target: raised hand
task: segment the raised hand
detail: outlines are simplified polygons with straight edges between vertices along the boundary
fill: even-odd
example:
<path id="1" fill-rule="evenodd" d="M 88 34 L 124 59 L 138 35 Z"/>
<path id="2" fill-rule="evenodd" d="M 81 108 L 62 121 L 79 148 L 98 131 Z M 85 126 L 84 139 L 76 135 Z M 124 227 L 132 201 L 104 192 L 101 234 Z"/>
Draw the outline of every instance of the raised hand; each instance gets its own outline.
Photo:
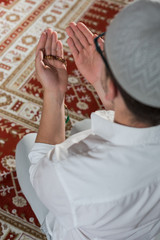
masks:
<path id="1" fill-rule="evenodd" d="M 51 30 L 52 29 L 47 29 L 47 31 L 43 32 L 37 46 L 36 53 L 36 72 L 38 80 L 40 81 L 44 89 L 44 91 L 51 92 L 52 92 L 55 97 L 63 97 L 67 89 L 67 78 L 68 80 L 67 74 L 66 67 L 62 60 L 63 58 L 63 47 L 61 41 L 59 41 L 57 37 L 57 33 Z"/>
<path id="2" fill-rule="evenodd" d="M 66 31 L 69 37 L 67 41 L 67 42 L 72 53 L 77 67 L 78 69 L 85 78 L 92 84 L 93 84 L 101 79 L 101 75 L 103 66 L 103 62 L 100 55 L 99 54 L 96 50 L 94 42 L 94 38 L 96 37 L 83 23 L 79 22 L 80 23 L 70 23 L 69 27 L 67 27 Z M 101 39 L 99 39 L 99 43 L 102 49 L 103 49 L 104 41 Z"/>

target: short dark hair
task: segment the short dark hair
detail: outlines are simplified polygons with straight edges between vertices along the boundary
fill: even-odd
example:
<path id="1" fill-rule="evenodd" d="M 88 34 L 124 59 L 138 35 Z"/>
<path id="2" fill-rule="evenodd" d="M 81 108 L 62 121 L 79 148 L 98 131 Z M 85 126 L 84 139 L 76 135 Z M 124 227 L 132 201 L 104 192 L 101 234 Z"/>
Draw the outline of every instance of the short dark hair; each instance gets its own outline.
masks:
<path id="1" fill-rule="evenodd" d="M 144 104 L 138 101 L 132 97 L 123 89 L 115 78 L 111 77 L 111 79 L 121 94 L 126 105 L 130 111 L 134 116 L 137 121 L 149 124 L 151 126 L 155 126 L 160 124 L 160 108 L 151 107 Z"/>

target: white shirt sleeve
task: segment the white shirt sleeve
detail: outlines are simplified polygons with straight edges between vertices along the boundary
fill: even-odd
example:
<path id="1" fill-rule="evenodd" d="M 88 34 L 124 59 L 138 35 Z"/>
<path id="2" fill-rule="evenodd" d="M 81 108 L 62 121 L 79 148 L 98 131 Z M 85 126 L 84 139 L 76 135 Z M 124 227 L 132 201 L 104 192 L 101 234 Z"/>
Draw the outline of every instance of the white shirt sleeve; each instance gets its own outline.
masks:
<path id="1" fill-rule="evenodd" d="M 31 182 L 36 192 L 40 199 L 43 203 L 57 218 L 61 224 L 68 228 L 72 228 L 74 224 L 73 221 L 73 215 L 69 199 L 62 183 L 61 178 L 58 172 L 58 162 L 56 158 L 56 154 L 54 154 L 55 146 L 46 144 L 39 143 L 35 143 L 29 155 L 29 157 L 31 164 L 30 171 L 29 169 Z"/>

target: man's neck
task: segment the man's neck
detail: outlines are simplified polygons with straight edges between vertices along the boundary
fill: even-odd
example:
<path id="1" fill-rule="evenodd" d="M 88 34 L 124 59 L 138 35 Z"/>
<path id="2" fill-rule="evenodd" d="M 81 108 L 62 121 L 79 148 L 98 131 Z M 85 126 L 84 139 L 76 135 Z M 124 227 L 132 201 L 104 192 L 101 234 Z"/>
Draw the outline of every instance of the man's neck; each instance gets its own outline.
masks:
<path id="1" fill-rule="evenodd" d="M 125 119 L 117 118 L 115 115 L 114 122 L 125 126 L 136 128 L 145 128 L 150 127 L 150 125 L 145 123 L 139 122 L 135 120 L 131 119 L 133 120 L 126 119 L 128 118 Z"/>
<path id="2" fill-rule="evenodd" d="M 129 111 L 125 104 L 117 104 L 116 106 L 116 103 L 114 107 L 115 113 L 114 122 L 116 122 L 116 123 L 130 127 L 139 128 L 144 128 L 151 127 L 151 125 L 149 125 L 149 124 L 145 122 L 141 122 L 137 120 L 135 116 Z"/>

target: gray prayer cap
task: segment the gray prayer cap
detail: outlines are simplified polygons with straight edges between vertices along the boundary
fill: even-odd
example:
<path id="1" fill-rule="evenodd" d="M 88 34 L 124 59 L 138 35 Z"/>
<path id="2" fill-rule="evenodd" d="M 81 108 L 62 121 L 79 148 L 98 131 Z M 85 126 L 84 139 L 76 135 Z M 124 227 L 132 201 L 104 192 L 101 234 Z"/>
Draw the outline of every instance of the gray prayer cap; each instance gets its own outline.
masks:
<path id="1" fill-rule="evenodd" d="M 130 4 L 119 13 L 113 20 L 108 28 L 105 38 L 105 50 L 108 61 L 114 75 L 121 87 L 132 97 L 140 102 L 150 106 L 160 108 L 160 0 L 139 0 Z"/>

